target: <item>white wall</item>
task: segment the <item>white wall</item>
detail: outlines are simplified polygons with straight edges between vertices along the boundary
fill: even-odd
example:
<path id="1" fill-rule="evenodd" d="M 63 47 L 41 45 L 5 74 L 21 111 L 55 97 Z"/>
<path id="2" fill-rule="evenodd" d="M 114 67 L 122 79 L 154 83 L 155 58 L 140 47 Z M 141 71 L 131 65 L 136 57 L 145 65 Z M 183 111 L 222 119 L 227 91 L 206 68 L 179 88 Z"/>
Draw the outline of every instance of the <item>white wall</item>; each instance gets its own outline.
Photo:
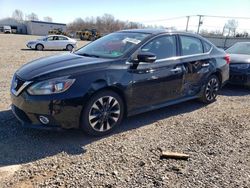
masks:
<path id="1" fill-rule="evenodd" d="M 37 35 L 41 36 L 48 35 L 48 31 L 50 30 L 57 29 L 61 28 L 63 31 L 66 31 L 66 25 L 55 24 L 51 23 L 35 22 L 30 21 L 28 22 L 27 23 L 27 34 L 33 35 Z"/>

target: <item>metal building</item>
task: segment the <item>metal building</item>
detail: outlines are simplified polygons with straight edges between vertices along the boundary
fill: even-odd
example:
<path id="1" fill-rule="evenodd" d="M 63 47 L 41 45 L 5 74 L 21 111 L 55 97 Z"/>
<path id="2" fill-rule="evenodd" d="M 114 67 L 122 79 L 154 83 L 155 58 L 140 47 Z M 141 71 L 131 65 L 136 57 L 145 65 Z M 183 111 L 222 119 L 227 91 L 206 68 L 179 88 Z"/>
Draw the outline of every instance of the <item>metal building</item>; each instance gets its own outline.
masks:
<path id="1" fill-rule="evenodd" d="M 3 18 L 5 19 L 1 19 L 0 22 L 0 30 L 3 30 L 4 25 L 5 26 L 9 26 L 11 27 L 12 33 L 25 34 L 27 33 L 26 26 L 25 22 L 23 21 L 18 21 L 12 18 Z"/>
<path id="2" fill-rule="evenodd" d="M 48 35 L 48 31 L 51 30 L 55 29 L 59 29 L 65 32 L 66 30 L 66 24 L 59 23 L 47 22 L 41 21 L 37 21 L 31 20 L 33 21 L 28 21 L 26 22 L 27 30 L 27 34 L 34 35 L 39 35 L 43 36 L 44 35 Z"/>

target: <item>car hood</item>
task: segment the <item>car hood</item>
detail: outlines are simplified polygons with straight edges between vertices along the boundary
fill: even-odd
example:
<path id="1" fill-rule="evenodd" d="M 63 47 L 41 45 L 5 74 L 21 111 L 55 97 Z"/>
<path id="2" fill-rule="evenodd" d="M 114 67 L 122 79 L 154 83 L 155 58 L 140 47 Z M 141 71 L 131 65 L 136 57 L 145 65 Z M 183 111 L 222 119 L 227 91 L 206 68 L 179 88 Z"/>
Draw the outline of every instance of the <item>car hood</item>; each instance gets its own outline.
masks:
<path id="1" fill-rule="evenodd" d="M 240 54 L 229 54 L 230 56 L 230 62 L 231 64 L 242 63 L 240 64 L 245 63 L 250 63 L 250 55 Z"/>
<path id="2" fill-rule="evenodd" d="M 30 41 L 26 42 L 28 43 L 35 43 L 39 41 L 37 40 L 32 40 Z"/>
<path id="3" fill-rule="evenodd" d="M 90 70 L 103 68 L 108 66 L 110 62 L 110 59 L 97 58 L 91 57 L 86 57 L 74 54 L 74 53 L 65 53 L 63 54 L 46 57 L 41 58 L 30 62 L 24 65 L 18 70 L 17 69 L 16 75 L 22 79 L 23 80 L 32 80 L 39 77 L 49 75 L 53 77 L 53 73 L 56 73 L 61 72 L 62 75 L 69 75 L 75 72 L 77 72 L 90 71 Z"/>

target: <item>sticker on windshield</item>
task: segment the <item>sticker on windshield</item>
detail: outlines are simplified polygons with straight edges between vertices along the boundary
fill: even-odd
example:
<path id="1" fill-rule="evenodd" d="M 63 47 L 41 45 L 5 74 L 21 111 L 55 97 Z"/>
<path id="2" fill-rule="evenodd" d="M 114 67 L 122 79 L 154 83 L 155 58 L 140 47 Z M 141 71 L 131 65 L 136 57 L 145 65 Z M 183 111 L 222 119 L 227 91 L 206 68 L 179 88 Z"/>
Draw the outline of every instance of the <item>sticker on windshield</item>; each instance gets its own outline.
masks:
<path id="1" fill-rule="evenodd" d="M 124 39 L 123 38 L 122 42 L 125 43 L 129 42 L 135 44 L 139 44 L 141 41 L 137 39 L 132 38 L 128 38 L 128 37 Z"/>

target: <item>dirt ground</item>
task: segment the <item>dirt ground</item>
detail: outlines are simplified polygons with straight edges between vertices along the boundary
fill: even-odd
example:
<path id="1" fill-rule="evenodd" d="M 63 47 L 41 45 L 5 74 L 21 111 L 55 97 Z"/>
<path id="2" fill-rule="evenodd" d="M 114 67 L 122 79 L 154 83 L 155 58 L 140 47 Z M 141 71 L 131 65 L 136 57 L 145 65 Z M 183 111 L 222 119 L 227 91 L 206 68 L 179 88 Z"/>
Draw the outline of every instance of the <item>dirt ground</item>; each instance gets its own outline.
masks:
<path id="1" fill-rule="evenodd" d="M 60 132 L 25 129 L 20 126 L 8 108 L 10 104 L 9 90 L 12 75 L 20 66 L 34 59 L 52 54 L 65 53 L 65 51 L 38 51 L 30 50 L 25 47 L 25 42 L 38 36 L 14 35 L 8 35 L 0 34 L 0 187 L 192 187 L 235 187 L 250 188 L 250 90 L 245 88 L 228 86 L 222 89 L 216 103 L 205 105 L 196 101 L 191 101 L 146 113 L 126 119 L 122 124 L 113 134 L 100 138 L 88 137 L 78 130 Z M 161 150 L 183 152 L 189 154 L 190 158 L 186 161 L 160 158 Z M 85 45 L 84 41 L 79 41 L 78 46 Z"/>
<path id="2" fill-rule="evenodd" d="M 10 104 L 9 92 L 11 79 L 12 79 L 12 76 L 17 69 L 24 64 L 32 60 L 36 59 L 40 57 L 47 56 L 60 53 L 68 53 L 65 51 L 39 51 L 31 50 L 26 47 L 26 42 L 30 40 L 33 40 L 39 38 L 39 36 L 25 35 L 4 34 L 0 34 L 0 77 L 0 89 L 1 87 L 0 94 L 1 98 L 0 99 L 0 109 L 5 109 L 6 107 L 7 109 Z M 86 41 L 78 41 L 77 47 L 80 47 L 87 43 Z"/>

